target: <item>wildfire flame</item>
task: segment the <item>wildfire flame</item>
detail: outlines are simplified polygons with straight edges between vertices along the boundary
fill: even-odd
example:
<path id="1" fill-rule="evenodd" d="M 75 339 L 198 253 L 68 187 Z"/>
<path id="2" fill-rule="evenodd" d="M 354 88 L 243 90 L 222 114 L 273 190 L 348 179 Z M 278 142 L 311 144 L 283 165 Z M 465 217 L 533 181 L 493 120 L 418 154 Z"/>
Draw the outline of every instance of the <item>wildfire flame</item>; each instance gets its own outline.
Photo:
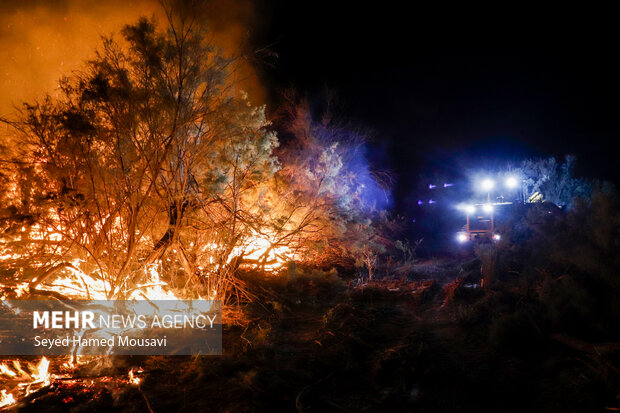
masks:
<path id="1" fill-rule="evenodd" d="M 37 366 L 35 371 L 32 376 L 34 380 L 30 385 L 39 383 L 43 383 L 44 387 L 50 384 L 50 376 L 49 369 L 50 363 L 47 358 L 43 357 Z"/>
<path id="2" fill-rule="evenodd" d="M 52 292 L 71 299 L 109 300 L 112 289 L 109 279 L 98 272 L 90 273 L 84 270 L 87 266 L 84 260 L 76 258 L 69 261 L 66 267 L 47 279 L 36 285 L 38 290 Z M 21 398 L 51 384 L 57 376 L 50 373 L 51 366 L 49 360 L 44 357 L 35 365 L 28 363 L 24 369 L 16 359 L 12 364 L 0 363 L 0 384 L 3 388 L 0 397 L 0 408 L 16 404 Z M 241 266 L 258 266 L 267 272 L 274 272 L 281 268 L 288 262 L 296 258 L 294 252 L 287 246 L 279 245 L 275 238 L 266 234 L 252 233 L 230 253 L 229 262 L 236 256 L 241 256 L 245 259 Z M 155 261 L 144 268 L 142 280 L 131 285 L 124 285 L 120 293 L 125 299 L 138 301 L 167 300 L 178 301 L 182 299 L 168 283 L 162 279 L 162 261 Z M 31 292 L 31 285 L 38 280 L 36 278 L 9 286 L 5 286 L 5 294 L 0 289 L 0 300 L 15 313 L 19 312 L 19 308 L 8 306 L 7 298 L 26 298 Z M 61 241 L 62 235 L 53 228 L 46 228 L 37 224 L 28 229 L 21 228 L 25 238 L 32 240 Z M 0 244 L 0 261 L 9 262 L 17 262 L 24 257 L 12 252 L 8 244 Z M 59 371 L 72 371 L 81 364 L 81 356 L 74 356 L 70 362 L 59 361 Z M 217 263 L 207 260 L 204 268 L 198 267 L 204 276 L 208 277 L 218 271 Z M 142 380 L 138 374 L 144 371 L 131 369 L 128 373 L 128 384 L 138 386 Z M 218 289 L 209 284 L 206 294 L 212 300 L 220 297 Z M 206 244 L 207 251 L 203 250 L 208 258 L 213 253 L 222 248 L 215 244 Z M 103 335 L 109 334 L 103 330 L 99 333 Z M 189 312 L 193 309 L 179 309 Z M 10 297 L 6 292 L 11 291 Z"/>
<path id="3" fill-rule="evenodd" d="M 261 265 L 262 269 L 268 272 L 275 271 L 283 267 L 286 263 L 297 259 L 297 256 L 289 246 L 284 245 L 280 245 L 275 241 L 270 239 L 270 235 L 263 235 L 253 232 L 246 243 L 237 247 L 233 251 L 233 255 L 243 255 L 246 262 L 255 263 Z"/>
<path id="4" fill-rule="evenodd" d="M 16 401 L 14 397 L 11 393 L 6 393 L 8 392 L 4 389 L 0 391 L 0 408 L 6 407 L 12 405 L 16 403 Z"/>
<path id="5" fill-rule="evenodd" d="M 13 361 L 13 369 L 5 363 L 0 364 L 0 375 L 7 377 L 9 382 L 18 381 L 17 386 L 13 389 L 22 392 L 26 396 L 42 388 L 50 385 L 52 377 L 49 371 L 50 363 L 48 359 L 43 357 L 36 366 L 29 364 L 28 371 L 23 370 L 19 361 Z M 2 388 L 0 396 L 0 408 L 6 407 L 18 403 L 15 395 Z"/>
<path id="6" fill-rule="evenodd" d="M 139 385 L 141 381 L 141 379 L 134 374 L 134 370 L 132 369 L 131 368 L 128 374 L 128 380 L 130 384 L 135 385 Z M 136 372 L 141 372 L 141 370 L 140 370 Z"/>
<path id="7" fill-rule="evenodd" d="M 54 378 L 59 377 L 50 373 L 50 361 L 44 357 L 36 365 L 28 364 L 27 368 L 23 369 L 19 361 L 14 360 L 12 364 L 0 363 L 0 384 L 7 388 L 1 390 L 0 399 L 0 408 L 16 404 L 20 398 L 25 397 L 42 388 L 50 385 Z M 44 285 L 45 290 L 56 292 L 70 298 L 81 299 L 105 300 L 110 287 L 96 277 L 90 275 L 80 270 L 80 260 L 75 259 L 72 263 L 72 267 L 54 280 Z M 146 300 L 170 300 L 182 302 L 179 297 L 171 290 L 166 282 L 161 279 L 159 271 L 159 266 L 156 262 L 145 271 L 147 276 L 144 282 L 136 285 L 128 294 L 128 299 L 137 301 Z M 132 385 L 139 385 L 142 379 L 135 374 L 143 371 L 131 369 L 128 373 L 128 383 Z M 28 283 L 23 283 L 12 289 L 18 297 L 27 295 Z M 78 355 L 73 362 L 62 362 L 61 369 L 72 370 L 81 363 Z M 2 296 L 2 301 L 6 307 L 17 313 L 19 309 L 10 306 L 6 296 Z M 180 311 L 191 312 L 192 308 L 179 307 Z M 214 297 L 218 292 L 213 291 L 210 298 Z M 109 334 L 102 330 L 100 334 Z"/>

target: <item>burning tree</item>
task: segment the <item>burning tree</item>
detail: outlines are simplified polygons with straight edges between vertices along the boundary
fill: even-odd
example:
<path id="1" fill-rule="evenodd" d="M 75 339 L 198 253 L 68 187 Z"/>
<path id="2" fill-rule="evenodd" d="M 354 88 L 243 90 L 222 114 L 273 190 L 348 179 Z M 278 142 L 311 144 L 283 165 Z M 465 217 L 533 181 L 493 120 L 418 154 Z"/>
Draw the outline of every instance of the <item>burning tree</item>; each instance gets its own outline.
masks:
<path id="1" fill-rule="evenodd" d="M 326 116 L 318 122 L 313 119 L 306 103 L 292 102 L 286 128 L 295 138 L 276 152 L 279 143 L 266 118 L 264 107 L 253 107 L 233 79 L 238 59 L 225 57 L 208 39 L 205 29 L 189 17 L 169 12 L 167 30 L 160 30 L 154 21 L 143 19 L 122 29 L 122 38 L 104 37 L 102 47 L 84 69 L 60 81 L 58 95 L 25 105 L 16 120 L 8 122 L 11 130 L 2 147 L 2 216 L 2 268 L 20 292 L 50 296 L 110 299 L 146 297 L 145 289 L 161 283 L 160 274 L 165 274 L 168 286 L 185 290 L 185 295 L 224 299 L 245 294 L 234 275 L 239 266 L 250 265 L 269 270 L 295 258 L 316 261 L 354 251 L 346 245 L 361 227 L 373 229 L 366 216 L 373 211 L 373 199 L 385 196 L 361 155 L 362 138 Z M 168 291 L 150 289 L 148 298 L 167 297 Z M 367 244 L 358 246 L 364 256 L 375 256 Z"/>
<path id="2" fill-rule="evenodd" d="M 261 233 L 266 185 L 279 166 L 272 152 L 278 143 L 275 134 L 268 131 L 263 108 L 252 107 L 244 94 L 238 92 L 231 76 L 235 68 L 235 59 L 226 58 L 208 41 L 203 29 L 190 19 L 170 15 L 167 31 L 159 31 L 154 22 L 143 19 L 122 29 L 122 39 L 106 38 L 96 56 L 82 71 L 60 81 L 60 96 L 25 105 L 3 150 L 3 267 L 17 269 L 16 275 L 29 281 L 30 292 L 45 293 L 35 288 L 58 272 L 71 271 L 83 278 L 87 275 L 98 284 L 97 294 L 86 281 L 75 283 L 83 298 L 122 298 L 130 296 L 138 284 L 146 282 L 153 267 L 164 267 L 167 274 L 182 276 L 185 285 L 194 285 L 211 296 L 229 293 L 231 271 L 254 247 L 252 238 Z"/>

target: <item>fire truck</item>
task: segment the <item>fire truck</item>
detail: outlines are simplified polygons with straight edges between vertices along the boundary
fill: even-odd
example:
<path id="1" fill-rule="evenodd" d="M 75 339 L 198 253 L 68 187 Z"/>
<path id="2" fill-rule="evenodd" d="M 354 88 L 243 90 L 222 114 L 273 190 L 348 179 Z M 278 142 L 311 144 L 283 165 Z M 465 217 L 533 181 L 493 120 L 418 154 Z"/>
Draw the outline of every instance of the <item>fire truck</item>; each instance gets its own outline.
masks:
<path id="1" fill-rule="evenodd" d="M 464 207 L 466 214 L 466 224 L 457 235 L 457 240 L 462 243 L 469 241 L 475 241 L 479 242 L 488 241 L 500 241 L 501 235 L 496 232 L 496 213 L 501 210 L 506 211 L 514 205 L 510 202 L 495 202 L 493 203 L 481 203 L 468 205 Z"/>
<path id="2" fill-rule="evenodd" d="M 457 241 L 461 243 L 471 242 L 492 242 L 501 240 L 501 236 L 497 229 L 499 223 L 511 217 L 525 215 L 529 209 L 535 208 L 539 209 L 545 215 L 550 215 L 557 216 L 562 214 L 562 209 L 553 203 L 545 200 L 540 193 L 536 193 L 523 202 L 490 202 L 467 205 L 462 207 L 466 214 L 466 223 L 457 234 Z"/>

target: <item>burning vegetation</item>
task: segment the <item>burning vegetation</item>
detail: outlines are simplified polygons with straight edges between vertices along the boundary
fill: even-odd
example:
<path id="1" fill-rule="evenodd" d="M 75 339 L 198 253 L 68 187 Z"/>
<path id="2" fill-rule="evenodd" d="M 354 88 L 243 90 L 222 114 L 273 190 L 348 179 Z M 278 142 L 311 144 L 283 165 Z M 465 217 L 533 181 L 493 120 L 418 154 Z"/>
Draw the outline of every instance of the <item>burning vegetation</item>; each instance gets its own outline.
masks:
<path id="1" fill-rule="evenodd" d="M 220 55 L 196 23 L 170 16 L 168 31 L 160 32 L 153 21 L 142 20 L 123 29 L 123 39 L 105 39 L 101 49 L 82 71 L 61 81 L 62 97 L 25 105 L 19 119 L 10 122 L 10 132 L 3 146 L 3 266 L 12 276 L 16 293 L 107 299 L 135 298 L 163 282 L 191 297 L 241 298 L 246 292 L 235 280 L 234 272 L 242 266 L 276 270 L 289 261 L 304 261 L 335 246 L 336 225 L 355 221 L 364 185 L 346 166 L 343 152 L 333 140 L 327 148 L 323 142 L 305 142 L 299 155 L 285 149 L 277 158 L 278 138 L 270 129 L 262 107 L 254 107 L 229 79 L 237 63 Z"/>
<path id="2" fill-rule="evenodd" d="M 121 36 L 104 38 L 96 56 L 80 70 L 60 80 L 59 95 L 24 104 L 17 118 L 3 121 L 8 127 L 1 145 L 0 178 L 1 229 L 0 260 L 2 299 L 174 300 L 187 298 L 220 300 L 226 304 L 252 301 L 254 294 L 237 275 L 240 270 L 257 269 L 267 276 L 285 270 L 290 263 L 360 262 L 372 277 L 376 255 L 361 239 L 381 243 L 371 219 L 380 186 L 365 165 L 360 166 L 362 141 L 326 120 L 317 123 L 304 103 L 295 99 L 283 118 L 294 138 L 282 146 L 265 115 L 265 108 L 253 106 L 234 80 L 241 59 L 226 56 L 212 43 L 204 27 L 189 15 L 168 10 L 166 28 L 159 27 L 155 21 L 143 19 L 122 29 Z M 17 360 L 2 364 L 1 374 L 9 380 L 2 392 L 2 406 L 10 405 L 65 373 L 50 375 L 46 358 L 23 369 Z M 73 356 L 67 366 L 74 368 L 80 361 Z M 128 382 L 140 383 L 132 369 Z"/>

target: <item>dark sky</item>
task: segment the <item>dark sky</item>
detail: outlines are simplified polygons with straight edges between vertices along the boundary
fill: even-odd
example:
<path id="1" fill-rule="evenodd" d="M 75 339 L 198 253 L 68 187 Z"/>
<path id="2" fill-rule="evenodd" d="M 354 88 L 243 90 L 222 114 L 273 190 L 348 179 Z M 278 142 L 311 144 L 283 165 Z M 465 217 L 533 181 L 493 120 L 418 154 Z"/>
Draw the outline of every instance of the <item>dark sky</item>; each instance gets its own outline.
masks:
<path id="1" fill-rule="evenodd" d="M 618 181 L 620 177 L 620 154 L 612 149 L 620 130 L 617 118 L 620 95 L 617 31 L 606 18 L 604 9 L 593 14 L 581 9 L 568 14 L 563 10 L 522 9 L 490 10 L 452 9 L 446 4 L 442 10 L 428 10 L 411 4 L 412 10 L 383 1 L 364 6 L 356 3 L 318 1 L 306 2 L 264 0 L 260 5 L 260 25 L 253 38 L 257 45 L 269 45 L 279 56 L 273 67 L 263 66 L 259 73 L 267 85 L 271 107 L 278 105 L 278 92 L 292 86 L 311 95 L 319 95 L 326 86 L 337 92 L 344 114 L 355 122 L 374 129 L 373 162 L 379 167 L 394 169 L 398 179 L 395 193 L 397 206 L 402 207 L 421 175 L 457 173 L 460 168 L 474 164 L 491 165 L 528 156 L 576 154 L 578 158 L 578 174 Z"/>

